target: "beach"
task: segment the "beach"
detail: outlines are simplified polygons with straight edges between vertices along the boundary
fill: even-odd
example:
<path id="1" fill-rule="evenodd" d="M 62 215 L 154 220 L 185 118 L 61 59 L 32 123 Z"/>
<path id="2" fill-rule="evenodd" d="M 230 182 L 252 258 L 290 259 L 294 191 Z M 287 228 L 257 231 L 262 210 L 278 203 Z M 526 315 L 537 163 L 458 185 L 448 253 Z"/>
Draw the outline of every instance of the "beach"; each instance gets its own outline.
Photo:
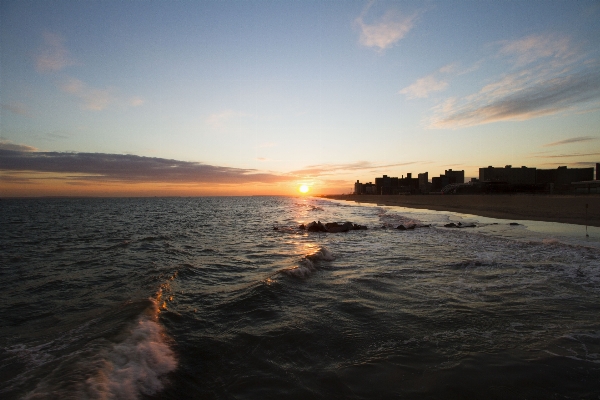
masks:
<path id="1" fill-rule="evenodd" d="M 353 201 L 360 203 L 370 203 L 382 205 L 455 212 L 504 219 L 545 221 L 550 222 L 556 222 L 600 227 L 600 195 L 526 195 L 516 194 L 514 195 L 328 195 L 323 197 L 331 199 Z"/>

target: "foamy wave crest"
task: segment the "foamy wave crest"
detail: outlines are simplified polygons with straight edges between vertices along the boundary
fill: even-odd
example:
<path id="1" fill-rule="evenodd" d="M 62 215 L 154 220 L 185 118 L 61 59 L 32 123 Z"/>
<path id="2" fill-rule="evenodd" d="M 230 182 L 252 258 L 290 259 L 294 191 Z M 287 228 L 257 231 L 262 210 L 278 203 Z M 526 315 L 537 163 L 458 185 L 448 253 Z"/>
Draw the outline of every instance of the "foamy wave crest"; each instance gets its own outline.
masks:
<path id="1" fill-rule="evenodd" d="M 313 261 L 331 261 L 335 260 L 335 256 L 326 248 L 325 247 L 321 247 L 318 251 L 312 254 L 306 256 L 306 259 Z"/>
<path id="2" fill-rule="evenodd" d="M 415 225 L 421 225 L 422 223 L 419 219 L 412 218 L 391 212 L 385 209 L 378 209 L 378 216 L 382 223 L 384 227 L 391 228 L 395 228 L 400 225 L 408 226 Z"/>
<path id="3" fill-rule="evenodd" d="M 164 375 L 174 370 L 177 366 L 175 355 L 167 343 L 167 338 L 162 327 L 158 322 L 159 307 L 157 302 L 152 298 L 152 306 L 148 313 L 140 317 L 137 322 L 131 329 L 126 339 L 120 343 L 116 344 L 104 354 L 98 373 L 86 381 L 88 394 L 91 398 L 110 399 L 137 399 L 141 395 L 151 395 L 163 389 L 164 385 Z"/>
<path id="4" fill-rule="evenodd" d="M 335 259 L 335 257 L 329 250 L 322 246 L 317 252 L 310 254 L 306 256 L 299 262 L 297 266 L 283 270 L 282 272 L 288 275 L 298 278 L 305 278 L 309 276 L 316 271 L 316 264 L 321 261 L 331 261 Z"/>

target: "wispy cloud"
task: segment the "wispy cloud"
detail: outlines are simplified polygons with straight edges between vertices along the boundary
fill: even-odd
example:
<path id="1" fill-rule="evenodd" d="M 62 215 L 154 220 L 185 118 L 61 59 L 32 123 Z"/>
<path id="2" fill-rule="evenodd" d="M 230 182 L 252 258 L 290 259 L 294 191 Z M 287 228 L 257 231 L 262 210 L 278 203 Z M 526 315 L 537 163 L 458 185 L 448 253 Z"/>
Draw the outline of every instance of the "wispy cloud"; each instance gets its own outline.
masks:
<path id="1" fill-rule="evenodd" d="M 429 125 L 433 128 L 457 128 L 477 125 L 500 121 L 518 121 L 568 111 L 576 111 L 586 104 L 600 101 L 600 65 L 591 58 L 582 62 L 587 56 L 583 54 L 575 54 L 572 49 L 576 48 L 567 38 L 555 36 L 549 38 L 531 36 L 520 40 L 502 43 L 497 56 L 505 57 L 505 61 L 518 66 L 516 70 L 499 77 L 494 81 L 485 85 L 476 93 L 460 98 L 449 98 L 435 107 Z"/>
<path id="2" fill-rule="evenodd" d="M 212 114 L 205 118 L 205 122 L 213 128 L 220 129 L 224 128 L 230 120 L 235 119 L 252 116 L 251 114 L 230 110 L 226 110 L 221 112 Z"/>
<path id="3" fill-rule="evenodd" d="M 550 143 L 543 145 L 545 147 L 549 147 L 562 145 L 579 142 L 586 141 L 596 140 L 599 138 L 590 137 L 592 136 L 584 136 L 580 137 L 575 137 L 563 140 Z"/>
<path id="4" fill-rule="evenodd" d="M 419 79 L 414 83 L 407 87 L 399 91 L 400 94 L 404 94 L 408 99 L 423 98 L 427 98 L 430 93 L 442 91 L 447 88 L 448 84 L 446 81 L 436 79 L 433 75 L 430 75 Z"/>
<path id="5" fill-rule="evenodd" d="M 325 164 L 311 165 L 299 170 L 297 170 L 290 172 L 291 175 L 302 176 L 322 176 L 334 174 L 343 171 L 377 170 L 379 169 L 410 165 L 422 162 L 416 161 L 392 164 L 379 165 L 366 161 L 360 161 L 358 162 L 343 164 Z"/>
<path id="6" fill-rule="evenodd" d="M 600 99 L 600 70 L 591 70 L 583 73 L 575 73 L 570 75 L 558 77 L 539 82 L 529 86 L 523 82 L 513 86 L 510 93 L 499 93 L 506 89 L 489 92 L 482 91 L 478 95 L 467 98 L 460 104 L 455 99 L 451 99 L 437 108 L 436 113 L 430 125 L 435 128 L 456 128 L 509 120 L 525 120 L 541 116 L 554 114 L 571 109 L 579 104 L 594 100 Z"/>
<path id="7" fill-rule="evenodd" d="M 573 49 L 573 45 L 567 37 L 562 37 L 555 35 L 532 35 L 516 40 L 498 42 L 501 46 L 498 55 L 513 58 L 517 65 L 524 65 L 539 61 L 541 59 L 555 59 L 564 60 L 573 56 L 575 53 Z"/>
<path id="8" fill-rule="evenodd" d="M 44 45 L 35 58 L 36 67 L 37 71 L 42 73 L 59 71 L 69 66 L 75 65 L 76 61 L 72 58 L 64 45 L 65 39 L 61 36 L 53 33 L 45 32 L 43 36 Z"/>
<path id="9" fill-rule="evenodd" d="M 547 155 L 543 155 L 535 156 L 533 157 L 542 158 L 573 158 L 582 157 L 595 156 L 599 156 L 600 152 L 595 152 L 597 153 L 575 153 L 567 154 Z"/>
<path id="10" fill-rule="evenodd" d="M 428 98 L 430 93 L 442 91 L 448 87 L 448 75 L 460 75 L 467 72 L 463 71 L 459 71 L 458 63 L 452 63 L 442 67 L 437 71 L 424 77 L 420 78 L 412 84 L 399 91 L 400 94 L 404 94 L 408 99 L 423 98 Z M 466 71 L 473 71 L 472 67 Z M 439 77 L 442 74 L 444 78 Z"/>
<path id="11" fill-rule="evenodd" d="M 90 87 L 82 81 L 75 78 L 69 78 L 59 84 L 59 88 L 64 92 L 72 95 L 78 98 L 82 101 L 81 105 L 84 109 L 96 111 L 101 111 L 108 107 L 110 103 L 115 100 L 113 93 L 116 92 L 114 88 L 101 89 Z"/>
<path id="12" fill-rule="evenodd" d="M 361 45 L 368 47 L 372 47 L 382 51 L 392 46 L 406 36 L 406 35 L 413 27 L 417 18 L 417 14 L 409 15 L 404 15 L 394 10 L 389 10 L 378 20 L 370 24 L 365 22 L 365 17 L 374 2 L 370 2 L 355 21 L 360 30 L 360 34 L 359 41 Z"/>
<path id="13" fill-rule="evenodd" d="M 149 182 L 180 183 L 221 183 L 232 184 L 255 183 L 272 183 L 290 181 L 296 178 L 285 175 L 259 171 L 254 169 L 243 169 L 209 165 L 201 163 L 131 155 L 110 154 L 98 153 L 36 152 L 29 146 L 18 145 L 2 142 L 0 146 L 0 171 L 18 172 L 22 171 L 69 174 L 70 180 L 144 183 Z"/>
<path id="14" fill-rule="evenodd" d="M 26 145 L 20 144 L 16 144 L 6 140 L 0 140 L 0 150 L 5 150 L 23 152 L 30 152 L 38 150 L 34 147 Z"/>
<path id="15" fill-rule="evenodd" d="M 18 115 L 25 116 L 29 115 L 29 113 L 27 107 L 24 103 L 20 102 L 12 102 L 8 103 L 4 103 L 0 104 L 0 107 L 5 110 L 10 111 L 10 112 Z"/>
<path id="16" fill-rule="evenodd" d="M 578 167 L 595 167 L 596 163 L 596 162 L 591 161 L 591 162 L 586 161 L 582 161 L 580 162 L 570 162 L 569 161 L 568 166 L 577 168 Z M 555 163 L 545 163 L 542 165 L 549 165 L 556 166 L 556 165 L 560 166 L 564 166 L 566 164 L 563 162 L 559 162 Z"/>

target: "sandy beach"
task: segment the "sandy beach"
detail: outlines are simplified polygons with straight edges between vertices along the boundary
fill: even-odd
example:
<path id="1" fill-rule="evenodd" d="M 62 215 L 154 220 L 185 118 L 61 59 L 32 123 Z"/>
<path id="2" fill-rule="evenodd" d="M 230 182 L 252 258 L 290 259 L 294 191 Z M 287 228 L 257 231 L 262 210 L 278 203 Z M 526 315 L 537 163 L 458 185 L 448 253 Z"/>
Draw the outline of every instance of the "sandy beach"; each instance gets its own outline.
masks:
<path id="1" fill-rule="evenodd" d="M 495 218 L 521 220 L 531 220 L 566 223 L 600 227 L 600 195 L 382 195 L 327 195 L 326 198 L 376 204 L 442 211 L 447 211 L 463 213 Z M 588 205 L 586 217 L 586 204 Z"/>

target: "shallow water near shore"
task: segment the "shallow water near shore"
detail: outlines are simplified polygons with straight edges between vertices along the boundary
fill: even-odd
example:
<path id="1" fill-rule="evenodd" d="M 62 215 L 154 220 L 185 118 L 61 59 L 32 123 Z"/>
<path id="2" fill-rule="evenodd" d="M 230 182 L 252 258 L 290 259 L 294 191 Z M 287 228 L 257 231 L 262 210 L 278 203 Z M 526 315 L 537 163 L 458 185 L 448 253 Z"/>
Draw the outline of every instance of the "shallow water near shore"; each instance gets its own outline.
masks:
<path id="1" fill-rule="evenodd" d="M 441 211 L 395 206 L 377 205 L 365 203 L 360 203 L 361 206 L 383 208 L 418 220 L 424 223 L 441 225 L 452 222 L 477 225 L 477 232 L 512 238 L 516 240 L 555 240 L 576 245 L 600 248 L 600 227 L 553 222 L 516 219 L 504 219 L 485 217 L 477 215 L 446 211 Z M 332 200 L 344 204 L 349 204 L 345 201 Z"/>
<path id="2" fill-rule="evenodd" d="M 0 306 L 0 398 L 96 398 L 141 399 L 222 398 L 258 399 L 279 397 L 292 398 L 597 398 L 600 391 L 600 231 L 589 228 L 589 239 L 570 226 L 535 224 L 440 212 L 360 205 L 314 198 L 268 197 L 233 197 L 225 198 L 73 199 L 3 200 L 0 212 L 0 281 L 4 299 Z M 334 234 L 305 232 L 297 227 L 312 220 L 351 222 L 368 226 L 368 230 Z M 443 228 L 449 221 L 476 222 L 477 228 Z M 412 224 L 432 226 L 402 232 L 394 227 Z"/>

